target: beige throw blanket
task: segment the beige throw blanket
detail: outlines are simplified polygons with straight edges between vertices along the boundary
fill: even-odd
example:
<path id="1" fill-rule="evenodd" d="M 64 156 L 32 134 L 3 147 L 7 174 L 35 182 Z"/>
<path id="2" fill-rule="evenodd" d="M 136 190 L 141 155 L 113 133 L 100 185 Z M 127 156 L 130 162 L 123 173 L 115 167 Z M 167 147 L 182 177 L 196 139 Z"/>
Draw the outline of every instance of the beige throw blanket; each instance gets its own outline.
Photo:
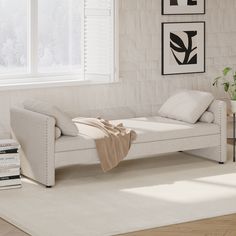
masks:
<path id="1" fill-rule="evenodd" d="M 99 118 L 76 118 L 72 120 L 76 123 L 79 130 L 79 132 L 92 138 L 95 140 L 97 150 L 101 165 L 104 172 L 108 171 L 117 166 L 127 155 L 131 146 L 131 142 L 136 139 L 136 133 L 132 130 L 124 127 L 122 123 L 118 124 L 113 124 L 106 120 Z"/>

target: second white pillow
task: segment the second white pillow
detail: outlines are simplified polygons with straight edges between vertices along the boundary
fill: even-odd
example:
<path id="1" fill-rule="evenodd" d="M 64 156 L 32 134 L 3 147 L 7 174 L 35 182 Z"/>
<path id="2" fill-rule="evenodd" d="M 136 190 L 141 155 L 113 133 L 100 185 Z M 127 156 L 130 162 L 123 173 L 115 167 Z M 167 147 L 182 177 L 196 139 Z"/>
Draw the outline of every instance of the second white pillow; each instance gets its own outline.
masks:
<path id="1" fill-rule="evenodd" d="M 163 105 L 159 110 L 159 114 L 160 116 L 178 120 L 183 121 L 194 124 L 201 116 L 207 109 L 214 99 L 213 95 L 211 93 L 199 91 L 191 90 L 185 90 L 187 91 L 182 91 L 177 93 L 169 98 Z"/>
<path id="2" fill-rule="evenodd" d="M 211 112 L 207 111 L 206 110 L 200 118 L 199 121 L 201 122 L 208 123 L 212 123 L 214 120 L 214 114 Z"/>

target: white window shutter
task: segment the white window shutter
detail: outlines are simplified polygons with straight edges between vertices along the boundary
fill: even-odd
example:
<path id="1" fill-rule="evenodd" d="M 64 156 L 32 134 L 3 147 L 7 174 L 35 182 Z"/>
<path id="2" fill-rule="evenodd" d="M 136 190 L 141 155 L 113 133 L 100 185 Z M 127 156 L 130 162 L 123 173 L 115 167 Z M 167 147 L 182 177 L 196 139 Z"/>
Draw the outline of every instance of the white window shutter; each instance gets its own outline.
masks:
<path id="1" fill-rule="evenodd" d="M 84 70 L 86 79 L 91 80 L 111 80 L 113 76 L 114 72 L 114 5 L 113 0 L 85 0 L 85 8 L 84 31 Z"/>

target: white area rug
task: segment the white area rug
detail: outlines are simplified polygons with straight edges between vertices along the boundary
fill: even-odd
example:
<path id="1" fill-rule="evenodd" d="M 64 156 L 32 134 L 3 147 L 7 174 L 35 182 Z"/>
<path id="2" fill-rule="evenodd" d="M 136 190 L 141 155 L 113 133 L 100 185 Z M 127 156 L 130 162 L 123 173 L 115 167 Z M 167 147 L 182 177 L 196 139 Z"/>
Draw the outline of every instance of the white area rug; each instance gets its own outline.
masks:
<path id="1" fill-rule="evenodd" d="M 154 158 L 123 162 L 120 167 L 107 174 L 103 174 L 98 166 L 68 167 L 57 171 L 57 185 L 50 190 L 24 179 L 23 189 L 3 191 L 0 192 L 0 216 L 4 218 L 30 234 L 34 236 L 97 236 L 112 235 L 178 223 L 228 214 L 236 213 L 236 165 L 230 159 L 227 164 L 223 165 L 180 153 Z"/>

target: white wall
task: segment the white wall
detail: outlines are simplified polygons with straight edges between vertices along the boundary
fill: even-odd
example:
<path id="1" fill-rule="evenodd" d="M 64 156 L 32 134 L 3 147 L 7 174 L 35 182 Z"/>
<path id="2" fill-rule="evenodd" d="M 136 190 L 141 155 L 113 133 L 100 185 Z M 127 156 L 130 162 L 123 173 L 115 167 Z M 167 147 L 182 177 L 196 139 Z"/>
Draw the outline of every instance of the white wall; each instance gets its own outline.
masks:
<path id="1" fill-rule="evenodd" d="M 222 68 L 227 65 L 236 67 L 236 0 L 206 0 L 207 4 L 207 11 L 206 15 L 194 16 L 161 16 L 161 0 L 120 0 L 120 83 L 108 85 L 94 85 L 76 87 L 54 88 L 11 91 L 4 91 L 0 92 L 0 137 L 7 136 L 10 130 L 9 123 L 9 107 L 21 104 L 24 99 L 31 97 L 45 100 L 58 105 L 63 109 L 73 111 L 78 114 L 84 114 L 86 110 L 114 108 L 117 107 L 130 107 L 136 111 L 139 115 L 155 113 L 160 104 L 175 90 L 181 88 L 199 89 L 213 91 L 217 97 L 222 97 L 224 94 L 213 89 L 211 85 L 213 78 L 217 76 Z M 184 75 L 172 76 L 161 76 L 161 22 L 176 21 L 196 21 L 199 20 L 206 20 L 206 43 L 207 69 L 205 74 Z"/>

